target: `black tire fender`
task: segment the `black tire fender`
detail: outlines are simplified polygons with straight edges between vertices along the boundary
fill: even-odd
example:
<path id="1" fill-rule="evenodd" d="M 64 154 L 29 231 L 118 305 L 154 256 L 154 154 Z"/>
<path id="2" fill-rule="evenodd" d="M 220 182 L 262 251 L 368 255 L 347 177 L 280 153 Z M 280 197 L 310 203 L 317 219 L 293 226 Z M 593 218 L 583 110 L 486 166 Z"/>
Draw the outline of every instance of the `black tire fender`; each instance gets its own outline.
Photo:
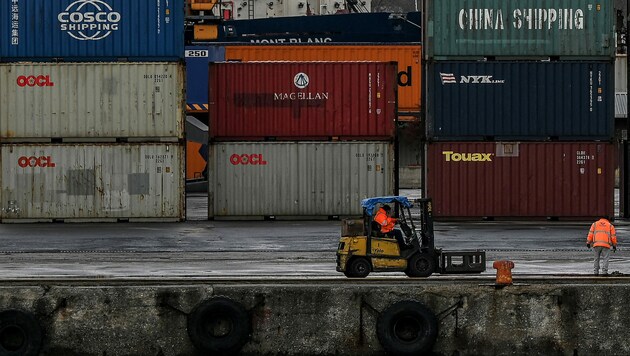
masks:
<path id="1" fill-rule="evenodd" d="M 42 343 L 43 335 L 42 329 L 36 317 L 32 314 L 25 311 L 14 309 L 0 311 L 0 355 L 7 356 L 35 356 L 39 355 Z"/>
<path id="2" fill-rule="evenodd" d="M 422 355 L 431 352 L 438 335 L 438 323 L 437 318 L 432 311 L 419 302 L 411 300 L 397 302 L 382 312 L 378 317 L 376 326 L 377 336 L 380 343 L 387 353 L 393 355 Z"/>
<path id="3" fill-rule="evenodd" d="M 250 323 L 248 314 L 243 305 L 226 297 L 216 297 L 207 300 L 199 304 L 195 308 L 188 316 L 187 325 L 187 329 L 189 337 L 194 346 L 200 351 L 210 354 L 222 354 L 229 355 L 238 353 L 248 340 L 250 332 Z"/>

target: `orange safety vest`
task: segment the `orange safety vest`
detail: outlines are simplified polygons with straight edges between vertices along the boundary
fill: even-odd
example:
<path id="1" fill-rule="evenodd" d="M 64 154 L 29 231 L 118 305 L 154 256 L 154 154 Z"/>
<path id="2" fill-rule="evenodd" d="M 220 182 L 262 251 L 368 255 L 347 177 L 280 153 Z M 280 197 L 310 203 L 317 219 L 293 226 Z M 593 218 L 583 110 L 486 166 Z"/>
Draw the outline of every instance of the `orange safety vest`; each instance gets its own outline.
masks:
<path id="1" fill-rule="evenodd" d="M 397 219 L 393 218 L 387 216 L 387 214 L 383 208 L 380 208 L 374 218 L 374 222 L 375 220 L 380 226 L 381 224 L 381 231 L 382 233 L 386 233 L 391 232 L 394 228 Z"/>
<path id="2" fill-rule="evenodd" d="M 614 226 L 606 219 L 602 218 L 591 225 L 587 240 L 587 243 L 592 243 L 594 247 L 604 247 L 609 249 L 613 246 L 616 246 L 617 244 L 616 232 Z"/>

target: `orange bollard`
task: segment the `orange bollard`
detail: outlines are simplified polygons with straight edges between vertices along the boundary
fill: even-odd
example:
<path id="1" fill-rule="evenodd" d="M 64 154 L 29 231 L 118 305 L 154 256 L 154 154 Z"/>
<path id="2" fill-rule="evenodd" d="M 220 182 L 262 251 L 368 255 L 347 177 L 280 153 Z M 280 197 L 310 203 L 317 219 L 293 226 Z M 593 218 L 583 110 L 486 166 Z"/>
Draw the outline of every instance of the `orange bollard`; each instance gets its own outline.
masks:
<path id="1" fill-rule="evenodd" d="M 508 260 L 502 260 L 493 262 L 493 268 L 497 269 L 496 280 L 496 285 L 512 285 L 512 275 L 511 271 L 515 266 L 513 262 Z"/>

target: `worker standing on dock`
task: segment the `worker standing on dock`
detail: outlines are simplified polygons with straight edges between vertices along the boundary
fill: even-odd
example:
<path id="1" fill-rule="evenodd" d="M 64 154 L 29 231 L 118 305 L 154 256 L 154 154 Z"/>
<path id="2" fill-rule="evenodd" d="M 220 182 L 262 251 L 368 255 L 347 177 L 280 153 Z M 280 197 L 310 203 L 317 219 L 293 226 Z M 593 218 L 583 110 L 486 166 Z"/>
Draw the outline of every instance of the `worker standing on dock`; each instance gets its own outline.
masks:
<path id="1" fill-rule="evenodd" d="M 608 276 L 608 270 L 610 251 L 611 247 L 616 252 L 617 242 L 616 232 L 612 223 L 606 218 L 602 218 L 592 224 L 587 239 L 587 247 L 589 248 L 593 247 L 594 253 L 594 275 L 598 277 L 600 268 L 600 258 L 603 259 L 601 270 L 602 271 L 601 276 Z"/>

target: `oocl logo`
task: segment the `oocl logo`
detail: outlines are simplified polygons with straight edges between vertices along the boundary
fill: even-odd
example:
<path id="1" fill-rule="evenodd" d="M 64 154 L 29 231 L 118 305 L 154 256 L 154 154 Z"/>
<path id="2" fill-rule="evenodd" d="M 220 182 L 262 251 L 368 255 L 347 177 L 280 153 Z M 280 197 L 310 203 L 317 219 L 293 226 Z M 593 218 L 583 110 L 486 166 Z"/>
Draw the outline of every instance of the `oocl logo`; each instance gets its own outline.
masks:
<path id="1" fill-rule="evenodd" d="M 18 165 L 23 168 L 32 167 L 40 167 L 44 168 L 49 167 L 54 167 L 57 165 L 52 162 L 51 156 L 42 156 L 38 157 L 34 156 L 26 157 L 28 156 L 23 156 L 18 159 Z"/>
<path id="2" fill-rule="evenodd" d="M 230 156 L 230 163 L 233 165 L 267 165 L 267 161 L 265 161 L 262 154 L 234 154 Z"/>
<path id="3" fill-rule="evenodd" d="M 41 87 L 51 87 L 55 85 L 51 80 L 49 75 L 27 76 L 22 75 L 17 77 L 17 85 L 21 87 L 27 87 L 25 86 L 34 87 L 36 86 Z"/>
<path id="4" fill-rule="evenodd" d="M 101 0 L 77 0 L 72 3 L 62 12 L 58 15 L 58 20 L 61 24 L 60 29 L 67 32 L 73 38 L 84 41 L 89 40 L 100 40 L 105 38 L 110 35 L 112 31 L 117 31 L 119 28 L 119 24 L 121 17 L 120 13 L 113 11 L 110 5 Z"/>
<path id="5" fill-rule="evenodd" d="M 310 80 L 307 74 L 302 72 L 299 73 L 294 76 L 294 84 L 297 88 L 302 89 L 306 88 L 309 84 Z"/>

